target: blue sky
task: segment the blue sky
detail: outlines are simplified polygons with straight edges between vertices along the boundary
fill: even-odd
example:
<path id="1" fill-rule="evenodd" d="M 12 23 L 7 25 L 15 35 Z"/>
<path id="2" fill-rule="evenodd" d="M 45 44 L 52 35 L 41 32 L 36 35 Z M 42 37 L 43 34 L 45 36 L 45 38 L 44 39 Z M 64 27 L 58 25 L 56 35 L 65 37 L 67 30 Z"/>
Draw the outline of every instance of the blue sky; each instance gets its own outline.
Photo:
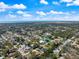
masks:
<path id="1" fill-rule="evenodd" d="M 0 0 L 0 22 L 4 22 L 15 21 L 79 21 L 79 0 Z"/>

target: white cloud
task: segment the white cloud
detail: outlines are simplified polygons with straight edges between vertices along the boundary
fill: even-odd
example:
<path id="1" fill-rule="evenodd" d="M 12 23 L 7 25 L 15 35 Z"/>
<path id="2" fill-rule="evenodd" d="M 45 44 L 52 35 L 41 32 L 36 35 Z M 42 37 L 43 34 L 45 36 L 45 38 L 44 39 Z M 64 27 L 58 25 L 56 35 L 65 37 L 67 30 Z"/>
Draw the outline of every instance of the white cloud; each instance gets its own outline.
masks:
<path id="1" fill-rule="evenodd" d="M 73 2 L 74 5 L 79 5 L 79 0 L 76 0 L 74 1 Z"/>
<path id="2" fill-rule="evenodd" d="M 59 2 L 72 2 L 74 0 L 62 0 Z"/>
<path id="3" fill-rule="evenodd" d="M 58 2 L 53 1 L 52 4 L 56 5 L 60 5 L 60 3 Z"/>
<path id="4" fill-rule="evenodd" d="M 33 18 L 33 20 L 40 21 L 79 21 L 78 18 L 79 20 L 79 16 L 75 15 L 69 15 L 71 16 L 67 15 L 62 16 L 58 15 L 60 16 L 53 16 L 55 17 L 50 16 L 46 17 L 37 17 Z"/>
<path id="5" fill-rule="evenodd" d="M 3 3 L 5 2 L 0 2 L 0 10 L 12 9 L 25 9 L 26 7 L 26 6 L 22 4 L 18 4 L 10 5 Z"/>
<path id="6" fill-rule="evenodd" d="M 72 6 L 73 4 L 72 3 L 68 3 L 67 6 Z"/>
<path id="7" fill-rule="evenodd" d="M 5 15 L 0 19 L 4 19 L 1 21 L 27 21 L 32 19 L 32 15 L 30 14 L 26 14 L 28 13 L 19 15 L 15 14 L 9 14 L 11 13 Z"/>
<path id="8" fill-rule="evenodd" d="M 45 16 L 47 14 L 42 11 L 37 11 L 36 13 L 40 15 L 41 16 Z"/>
<path id="9" fill-rule="evenodd" d="M 52 10 L 48 12 L 38 11 L 36 13 L 41 16 L 53 15 L 69 15 L 73 14 L 68 12 L 56 11 Z"/>
<path id="10" fill-rule="evenodd" d="M 0 2 L 0 9 L 6 8 L 10 7 L 8 5 L 3 2 Z"/>
<path id="11" fill-rule="evenodd" d="M 68 3 L 67 6 L 79 6 L 79 0 L 76 0 L 71 3 Z"/>
<path id="12" fill-rule="evenodd" d="M 79 0 L 62 0 L 59 2 L 66 2 L 67 4 L 67 6 L 79 6 Z"/>
<path id="13" fill-rule="evenodd" d="M 17 14 L 22 15 L 24 17 L 29 17 L 33 15 L 27 13 L 23 11 L 17 11 Z"/>
<path id="14" fill-rule="evenodd" d="M 40 0 L 40 3 L 43 4 L 47 4 L 49 3 L 45 0 Z"/>
<path id="15" fill-rule="evenodd" d="M 18 9 L 25 9 L 27 7 L 25 5 L 21 4 L 16 4 L 12 6 L 11 7 L 11 8 Z"/>
<path id="16" fill-rule="evenodd" d="M 9 15 L 5 15 L 7 16 L 5 17 L 16 18 L 16 15 L 11 14 L 7 14 Z"/>
<path id="17" fill-rule="evenodd" d="M 17 14 L 24 14 L 26 12 L 21 11 L 17 11 Z"/>
<path id="18" fill-rule="evenodd" d="M 23 14 L 23 17 L 31 17 L 33 15 L 29 14 Z"/>
<path id="19" fill-rule="evenodd" d="M 2 21 L 8 20 L 9 21 L 79 21 L 78 18 L 79 20 L 79 16 L 77 15 L 66 15 L 60 16 L 62 15 L 57 15 L 53 17 L 54 16 L 49 16 L 49 15 L 45 17 L 46 16 L 42 17 L 36 16 L 31 17 L 27 17 L 30 15 L 27 14 L 23 16 L 24 15 L 20 16 L 15 14 L 8 14 L 7 16 L 2 18 L 3 20 Z"/>
<path id="20" fill-rule="evenodd" d="M 51 11 L 46 14 L 64 14 L 64 12 L 58 11 L 60 12 L 56 11 L 51 10 Z"/>

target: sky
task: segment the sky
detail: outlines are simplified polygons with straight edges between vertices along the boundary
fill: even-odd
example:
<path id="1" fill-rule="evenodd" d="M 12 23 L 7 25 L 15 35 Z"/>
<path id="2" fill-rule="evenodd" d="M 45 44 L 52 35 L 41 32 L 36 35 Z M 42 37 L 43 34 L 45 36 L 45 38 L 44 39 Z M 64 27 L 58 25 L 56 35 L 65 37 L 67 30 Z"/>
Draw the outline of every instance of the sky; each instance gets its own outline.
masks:
<path id="1" fill-rule="evenodd" d="M 15 21 L 79 21 L 79 0 L 0 0 L 0 22 L 9 22 L 12 21 L 10 22 Z"/>

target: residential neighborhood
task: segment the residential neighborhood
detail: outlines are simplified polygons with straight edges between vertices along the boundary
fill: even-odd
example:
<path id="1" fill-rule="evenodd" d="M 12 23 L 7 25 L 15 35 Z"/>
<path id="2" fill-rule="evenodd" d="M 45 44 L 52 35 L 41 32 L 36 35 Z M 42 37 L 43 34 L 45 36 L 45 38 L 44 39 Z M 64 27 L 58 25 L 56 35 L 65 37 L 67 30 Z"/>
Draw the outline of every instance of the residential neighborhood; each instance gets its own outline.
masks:
<path id="1" fill-rule="evenodd" d="M 16 24 L 0 24 L 0 59 L 78 59 L 79 57 L 79 30 L 78 26 L 79 26 L 78 24 L 68 23 L 70 24 L 66 23 L 63 23 L 63 26 L 62 23 L 52 23 L 48 22 L 44 23 L 39 22 L 41 23 L 25 23 L 21 24 L 23 23 L 18 24 L 14 23 Z"/>

